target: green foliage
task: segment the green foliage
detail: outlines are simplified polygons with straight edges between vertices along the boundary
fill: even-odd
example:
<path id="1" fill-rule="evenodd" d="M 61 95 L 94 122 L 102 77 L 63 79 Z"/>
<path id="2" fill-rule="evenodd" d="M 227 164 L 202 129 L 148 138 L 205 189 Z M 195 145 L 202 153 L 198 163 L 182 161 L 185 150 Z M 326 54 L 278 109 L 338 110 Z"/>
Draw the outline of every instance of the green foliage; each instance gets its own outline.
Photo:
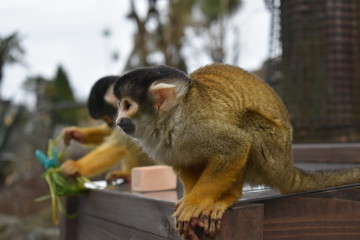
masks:
<path id="1" fill-rule="evenodd" d="M 67 74 L 63 68 L 62 66 L 58 66 L 55 76 L 51 82 L 52 83 L 48 85 L 49 89 L 48 88 L 49 99 L 51 102 L 70 101 L 74 101 L 74 98 Z"/>
<path id="2" fill-rule="evenodd" d="M 61 161 L 64 155 L 65 149 L 58 155 L 58 145 L 62 140 L 64 136 L 60 135 L 55 139 L 49 139 L 48 145 L 47 156 L 42 152 L 38 150 L 34 153 L 40 162 L 47 170 L 41 175 L 46 181 L 49 187 L 50 194 L 36 199 L 36 201 L 40 201 L 48 199 L 51 199 L 52 211 L 52 220 L 54 224 L 58 224 L 59 220 L 59 214 L 66 213 L 64 210 L 61 199 L 62 196 L 70 196 L 77 195 L 87 190 L 85 186 L 86 181 L 92 183 L 88 178 L 81 176 L 74 177 L 70 176 L 64 176 L 60 167 L 59 160 Z M 74 217 L 69 215 L 68 215 L 68 217 Z"/>
<path id="3" fill-rule="evenodd" d="M 62 172 L 61 167 L 51 168 L 49 169 L 41 175 L 46 181 L 49 187 L 50 195 L 44 196 L 35 200 L 40 201 L 45 200 L 50 198 L 52 207 L 52 220 L 53 224 L 59 224 L 59 214 L 65 213 L 69 218 L 75 217 L 67 214 L 62 204 L 61 197 L 64 196 L 72 196 L 80 194 L 88 189 L 84 187 L 85 182 L 92 182 L 86 178 L 81 176 L 75 177 L 65 177 Z"/>
<path id="4" fill-rule="evenodd" d="M 76 107 L 76 102 L 70 83 L 68 76 L 66 72 L 62 66 L 58 66 L 54 77 L 50 79 L 47 79 L 41 76 L 28 77 L 23 86 L 26 90 L 35 94 L 37 102 L 36 104 L 38 109 L 44 110 L 49 112 L 53 125 L 60 124 L 78 125 L 79 119 L 83 118 L 88 115 L 85 107 L 80 108 Z"/>
<path id="5" fill-rule="evenodd" d="M 47 85 L 45 89 L 45 93 L 49 101 L 54 104 L 61 102 L 75 102 L 74 96 L 69 81 L 67 74 L 62 66 L 58 66 L 58 68 L 54 77 Z M 52 118 L 55 123 L 66 124 L 73 124 L 71 125 L 77 124 L 78 118 L 78 113 L 77 109 L 66 109 L 62 110 L 56 110 L 52 112 Z"/>

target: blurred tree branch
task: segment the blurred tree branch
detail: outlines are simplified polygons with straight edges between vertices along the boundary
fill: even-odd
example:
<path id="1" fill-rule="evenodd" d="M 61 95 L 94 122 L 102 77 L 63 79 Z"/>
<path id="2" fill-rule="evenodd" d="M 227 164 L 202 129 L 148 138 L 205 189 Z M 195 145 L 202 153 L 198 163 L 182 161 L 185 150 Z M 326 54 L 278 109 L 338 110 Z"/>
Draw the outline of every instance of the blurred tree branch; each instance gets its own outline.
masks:
<path id="1" fill-rule="evenodd" d="M 241 4 L 241 0 L 212 0 L 208 1 L 204 0 L 185 0 L 181 1 L 177 0 L 168 1 L 166 10 L 159 11 L 159 3 L 155 0 L 148 0 L 148 5 L 147 14 L 142 19 L 136 7 L 135 0 L 130 0 L 131 9 L 128 17 L 135 22 L 137 30 L 134 37 L 134 46 L 124 70 L 132 69 L 141 66 L 147 66 L 157 64 L 164 64 L 176 67 L 185 71 L 187 70 L 186 60 L 183 52 L 183 48 L 185 44 L 191 45 L 192 39 L 187 39 L 186 30 L 192 28 L 198 37 L 202 38 L 205 43 L 201 46 L 201 51 L 214 61 L 223 62 L 227 53 L 225 43 L 226 33 L 228 30 L 226 21 L 229 17 Z M 231 51 L 235 60 L 237 57 L 235 52 Z M 233 50 L 239 51 L 234 45 Z"/>
<path id="2" fill-rule="evenodd" d="M 18 34 L 19 33 L 15 32 L 8 36 L 2 37 L 0 35 L 0 85 L 1 85 L 3 78 L 4 72 L 4 68 L 6 64 L 11 64 L 20 63 L 24 64 L 23 57 L 25 53 L 25 52 L 23 48 L 20 43 L 20 39 Z"/>

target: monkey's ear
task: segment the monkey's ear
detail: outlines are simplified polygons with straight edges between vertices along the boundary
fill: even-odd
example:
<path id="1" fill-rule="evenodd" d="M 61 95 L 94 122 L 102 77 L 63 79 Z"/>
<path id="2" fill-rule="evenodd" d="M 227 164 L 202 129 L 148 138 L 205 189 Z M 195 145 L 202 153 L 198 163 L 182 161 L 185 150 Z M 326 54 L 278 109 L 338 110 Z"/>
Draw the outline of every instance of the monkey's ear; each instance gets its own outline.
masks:
<path id="1" fill-rule="evenodd" d="M 152 85 L 150 88 L 150 92 L 153 98 L 155 105 L 156 108 L 160 111 L 164 112 L 168 111 L 173 108 L 176 104 L 177 100 L 177 86 L 173 84 L 161 83 L 157 83 L 159 84 Z"/>

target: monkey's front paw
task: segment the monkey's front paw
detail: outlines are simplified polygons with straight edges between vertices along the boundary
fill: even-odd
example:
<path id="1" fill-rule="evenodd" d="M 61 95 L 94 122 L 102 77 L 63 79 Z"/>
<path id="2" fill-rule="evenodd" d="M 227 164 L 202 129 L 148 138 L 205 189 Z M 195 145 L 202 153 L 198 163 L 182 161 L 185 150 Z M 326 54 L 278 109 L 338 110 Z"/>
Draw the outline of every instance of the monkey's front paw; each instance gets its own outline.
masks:
<path id="1" fill-rule="evenodd" d="M 185 202 L 187 201 L 183 200 L 180 200 L 176 205 L 176 211 L 173 216 L 179 221 L 189 221 L 193 218 L 198 218 L 202 215 L 206 214 L 206 207 L 203 206 L 205 205 L 192 205 Z"/>
<path id="2" fill-rule="evenodd" d="M 183 200 L 182 198 L 180 199 L 176 202 L 174 207 L 173 208 L 174 211 L 177 211 L 181 204 Z"/>
<path id="3" fill-rule="evenodd" d="M 197 227 L 203 228 L 205 234 L 213 236 L 220 231 L 221 221 L 223 214 L 226 209 L 226 205 L 221 203 L 217 203 L 210 205 L 201 204 L 197 206 L 193 205 L 189 205 L 180 200 L 176 205 L 177 209 L 174 215 L 176 219 L 176 227 L 181 235 L 185 239 L 196 240 L 198 239 L 195 233 Z"/>
<path id="4" fill-rule="evenodd" d="M 204 228 L 204 224 L 203 219 L 210 216 L 211 210 L 204 205 L 191 205 L 187 204 L 184 200 L 180 200 L 176 205 L 176 211 L 173 216 L 175 217 L 176 221 L 176 227 L 182 237 L 187 240 L 199 240 L 195 232 L 197 227 Z"/>
<path id="5" fill-rule="evenodd" d="M 63 140 L 65 145 L 69 145 L 72 139 L 81 143 L 83 143 L 85 140 L 85 138 L 83 134 L 79 131 L 78 132 L 78 128 L 74 127 L 68 127 L 70 128 L 66 128 L 63 132 Z"/>
<path id="6" fill-rule="evenodd" d="M 220 231 L 221 221 L 223 215 L 227 207 L 225 204 L 219 203 L 215 203 L 212 208 L 210 215 L 208 216 L 203 215 L 201 219 L 201 220 L 203 224 L 204 233 L 209 235 L 213 236 Z"/>
<path id="7" fill-rule="evenodd" d="M 130 182 L 131 181 L 131 177 L 129 172 L 120 171 L 114 170 L 116 171 L 112 171 L 108 173 L 107 174 L 105 178 L 108 183 L 111 183 L 115 181 L 120 178 L 124 179 L 126 182 Z"/>
<path id="8" fill-rule="evenodd" d="M 78 166 L 77 166 L 75 161 L 71 160 L 68 160 L 64 162 L 61 166 L 61 168 L 64 174 L 71 176 L 74 176 L 79 175 L 79 170 Z"/>

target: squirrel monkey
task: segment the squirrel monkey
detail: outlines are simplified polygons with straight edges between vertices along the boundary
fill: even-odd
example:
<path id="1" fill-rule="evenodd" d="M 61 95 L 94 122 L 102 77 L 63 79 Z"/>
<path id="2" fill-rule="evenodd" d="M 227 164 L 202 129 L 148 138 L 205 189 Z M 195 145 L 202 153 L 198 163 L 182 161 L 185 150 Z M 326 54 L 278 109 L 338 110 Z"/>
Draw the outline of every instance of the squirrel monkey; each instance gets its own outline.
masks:
<path id="1" fill-rule="evenodd" d="M 117 111 L 116 100 L 113 94 L 113 86 L 118 77 L 113 76 L 110 76 L 99 79 L 94 85 L 91 90 L 87 105 L 90 116 L 96 119 L 102 119 L 106 124 L 100 126 L 85 128 L 73 127 L 65 128 L 63 132 L 64 138 L 64 142 L 67 146 L 72 139 L 86 145 L 94 145 L 98 147 L 77 161 L 69 160 L 65 161 L 61 167 L 64 173 L 68 175 L 80 175 L 89 177 L 97 175 L 112 167 L 121 159 L 122 161 L 122 169 L 118 171 L 113 171 L 107 174 L 106 178 L 109 182 L 119 177 L 128 179 L 132 168 L 137 166 L 150 164 L 150 161 L 144 160 L 147 158 L 135 144 L 126 136 L 116 129 L 112 128 Z"/>
<path id="2" fill-rule="evenodd" d="M 218 232 L 224 211 L 242 196 L 242 187 L 245 182 L 254 185 L 268 185 L 284 193 L 300 192 L 360 182 L 360 168 L 336 171 L 307 172 L 293 166 L 292 151 L 292 129 L 287 111 L 281 100 L 269 86 L 255 76 L 237 67 L 223 64 L 213 64 L 199 69 L 189 75 L 171 67 L 159 66 L 139 68 L 125 74 L 115 83 L 114 94 L 118 100 L 119 111 L 116 122 L 123 132 L 133 138 L 149 156 L 171 166 L 181 179 L 184 187 L 184 197 L 176 203 L 174 215 L 177 229 L 185 239 L 198 239 L 194 228 L 201 227 L 206 234 L 213 235 Z"/>

